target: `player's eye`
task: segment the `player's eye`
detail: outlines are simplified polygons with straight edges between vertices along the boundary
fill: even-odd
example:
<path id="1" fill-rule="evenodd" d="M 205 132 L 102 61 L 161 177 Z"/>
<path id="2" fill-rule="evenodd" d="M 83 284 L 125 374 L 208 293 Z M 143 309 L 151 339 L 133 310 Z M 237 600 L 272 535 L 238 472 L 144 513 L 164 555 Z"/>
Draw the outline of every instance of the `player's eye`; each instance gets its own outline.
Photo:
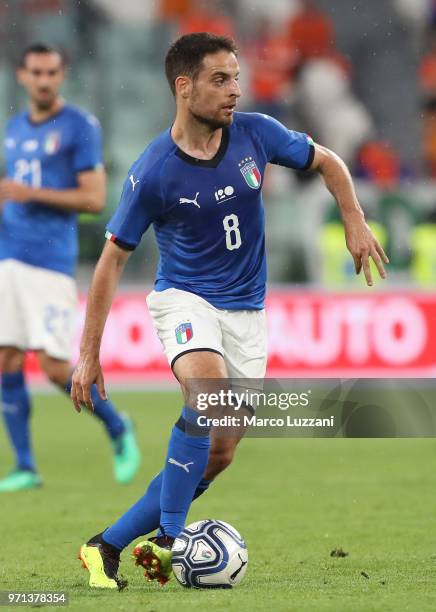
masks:
<path id="1" fill-rule="evenodd" d="M 33 69 L 32 71 L 31 69 L 31 74 L 36 77 L 38 77 L 42 75 L 43 73 L 43 71 L 39 69 Z M 57 74 L 58 70 L 54 69 L 46 71 L 46 74 L 51 77 L 55 76 Z"/>

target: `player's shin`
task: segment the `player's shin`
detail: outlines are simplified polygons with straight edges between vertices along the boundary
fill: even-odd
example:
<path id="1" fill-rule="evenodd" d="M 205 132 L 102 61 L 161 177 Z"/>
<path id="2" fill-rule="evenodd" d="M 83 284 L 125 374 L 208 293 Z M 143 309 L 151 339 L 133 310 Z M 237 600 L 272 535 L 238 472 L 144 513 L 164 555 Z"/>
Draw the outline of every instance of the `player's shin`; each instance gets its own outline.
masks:
<path id="1" fill-rule="evenodd" d="M 189 408 L 184 408 L 183 416 L 173 428 L 169 442 L 165 465 L 163 472 L 162 490 L 160 500 L 161 511 L 160 526 L 163 533 L 168 536 L 175 538 L 183 528 L 189 508 L 207 465 L 210 444 L 209 433 L 209 428 L 195 425 L 197 412 Z"/>
<path id="2" fill-rule="evenodd" d="M 145 494 L 111 526 L 103 533 L 103 540 L 119 550 L 122 550 L 138 537 L 146 535 L 158 529 L 159 525 L 161 512 L 160 505 L 160 499 L 163 476 L 163 471 L 156 475 L 149 485 Z M 195 500 L 205 492 L 211 483 L 203 478 L 202 478 L 195 491 L 192 499 Z"/>
<path id="3" fill-rule="evenodd" d="M 1 377 L 2 409 L 4 420 L 8 434 L 16 456 L 17 469 L 27 471 L 35 471 L 35 463 L 31 447 L 30 430 L 31 403 L 23 372 L 20 371 L 12 373 L 3 373 Z"/>
<path id="4" fill-rule="evenodd" d="M 120 550 L 124 548 L 138 537 L 149 533 L 158 528 L 160 517 L 160 498 L 163 472 L 159 472 L 150 483 L 145 494 L 110 527 L 103 534 L 103 540 L 109 544 Z"/>

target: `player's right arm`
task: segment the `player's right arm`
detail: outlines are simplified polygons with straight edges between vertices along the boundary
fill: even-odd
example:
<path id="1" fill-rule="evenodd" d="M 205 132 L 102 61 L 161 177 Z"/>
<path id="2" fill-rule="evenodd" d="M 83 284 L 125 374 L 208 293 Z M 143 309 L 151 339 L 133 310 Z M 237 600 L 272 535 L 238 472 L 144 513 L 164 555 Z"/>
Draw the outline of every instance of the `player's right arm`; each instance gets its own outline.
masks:
<path id="1" fill-rule="evenodd" d="M 11 177 L 0 178 L 0 203 L 8 200 L 25 205 L 30 202 L 37 202 L 58 210 L 73 213 L 86 213 L 97 214 L 103 210 L 106 197 L 106 175 L 103 165 L 102 140 L 101 129 L 97 119 L 90 115 L 81 114 L 76 116 L 74 128 L 74 138 L 70 153 L 70 164 L 76 178 L 76 186 L 67 188 L 49 188 L 43 185 L 35 186 Z"/>
<path id="2" fill-rule="evenodd" d="M 99 358 L 100 346 L 105 325 L 120 277 L 130 254 L 141 241 L 142 236 L 152 222 L 162 214 L 163 210 L 159 187 L 159 172 L 155 175 L 151 172 L 146 172 L 143 168 L 142 157 L 132 167 L 125 182 L 118 207 L 108 224 L 106 233 L 107 241 L 96 268 L 89 293 L 85 323 L 81 344 L 80 357 L 72 379 L 71 397 L 77 411 L 80 412 L 80 406 L 84 405 L 92 411 L 91 386 L 95 383 L 102 400 L 106 397 L 103 376 Z"/>
<path id="3" fill-rule="evenodd" d="M 105 325 L 116 290 L 125 265 L 131 252 L 123 249 L 113 242 L 107 241 L 97 264 L 88 296 L 85 324 L 81 343 L 79 360 L 74 372 L 72 379 L 71 398 L 76 409 L 79 413 L 83 404 L 89 409 L 94 410 L 91 398 L 91 386 L 95 383 L 101 398 L 106 400 L 106 395 L 103 376 L 99 357 L 101 342 Z"/>
<path id="4" fill-rule="evenodd" d="M 38 202 L 53 208 L 68 212 L 97 214 L 103 210 L 106 196 L 106 175 L 103 167 L 99 166 L 94 169 L 76 173 L 77 187 L 69 189 L 56 189 L 37 187 L 33 187 L 9 178 L 0 179 L 0 203 L 10 200 L 16 203 Z"/>

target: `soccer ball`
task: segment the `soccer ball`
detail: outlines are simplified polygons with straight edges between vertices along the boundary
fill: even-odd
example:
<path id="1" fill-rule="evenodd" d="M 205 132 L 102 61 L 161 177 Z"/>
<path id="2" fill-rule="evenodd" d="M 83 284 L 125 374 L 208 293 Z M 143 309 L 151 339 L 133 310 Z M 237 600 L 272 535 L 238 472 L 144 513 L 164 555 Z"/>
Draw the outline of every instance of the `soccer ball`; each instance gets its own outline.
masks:
<path id="1" fill-rule="evenodd" d="M 247 569 L 248 553 L 245 542 L 237 531 L 230 525 L 223 521 L 208 519 L 189 524 L 179 535 L 174 542 L 172 549 L 172 566 L 174 574 L 181 585 L 186 587 L 203 588 L 231 588 L 240 583 Z"/>

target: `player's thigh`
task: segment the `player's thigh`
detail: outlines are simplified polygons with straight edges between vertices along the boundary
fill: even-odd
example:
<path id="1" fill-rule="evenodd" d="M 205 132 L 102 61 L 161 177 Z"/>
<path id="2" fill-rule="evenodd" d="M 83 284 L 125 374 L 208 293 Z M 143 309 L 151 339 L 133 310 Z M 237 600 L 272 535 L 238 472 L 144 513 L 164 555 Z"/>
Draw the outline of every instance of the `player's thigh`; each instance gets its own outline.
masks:
<path id="1" fill-rule="evenodd" d="M 15 347 L 9 346 L 2 346 L 0 349 L 0 373 L 12 373 L 17 372 L 22 370 L 24 366 L 25 353 L 19 349 Z"/>
<path id="2" fill-rule="evenodd" d="M 192 408 L 198 408 L 197 399 L 200 393 L 204 396 L 218 391 L 227 386 L 228 371 L 223 357 L 222 334 L 220 319 L 220 311 L 202 298 L 192 293 L 176 289 L 168 289 L 161 292 L 154 291 L 146 298 L 149 310 L 169 364 L 180 383 L 184 394 L 186 405 Z"/>
<path id="3" fill-rule="evenodd" d="M 265 310 L 246 311 L 223 311 L 220 318 L 223 337 L 224 356 L 227 366 L 230 378 L 263 379 L 265 375 L 267 359 L 267 341 L 266 318 Z"/>
<path id="4" fill-rule="evenodd" d="M 180 356 L 173 365 L 173 372 L 180 384 L 184 396 L 185 404 L 194 409 L 198 407 L 198 398 L 199 394 L 208 394 L 216 391 L 217 384 L 220 387 L 226 385 L 227 375 L 227 369 L 223 357 L 219 354 L 212 351 L 203 350 L 186 353 Z"/>
<path id="5" fill-rule="evenodd" d="M 191 354 L 191 358 L 183 360 L 184 367 L 179 365 L 177 369 L 178 374 L 182 376 L 185 370 L 192 373 L 192 369 L 202 368 L 202 357 L 195 358 L 195 353 L 202 352 L 214 353 L 218 356 L 223 356 L 222 336 L 217 309 L 200 297 L 188 292 L 171 288 L 160 292 L 152 291 L 147 298 L 147 305 L 170 367 L 176 372 L 174 365 L 184 356 Z M 219 367 L 213 364 L 221 363 L 221 359 L 209 360 L 206 369 Z"/>
<path id="6" fill-rule="evenodd" d="M 22 277 L 25 281 L 25 285 L 20 285 L 19 299 L 25 316 L 28 342 L 28 348 L 37 351 L 42 351 L 52 358 L 66 361 L 70 361 L 75 328 L 75 323 L 77 303 L 77 291 L 74 279 L 64 274 L 51 270 L 24 265 L 22 272 Z"/>
<path id="7" fill-rule="evenodd" d="M 5 347 L 15 347 L 22 350 L 27 349 L 27 343 L 25 317 L 19 297 L 20 273 L 20 262 L 12 259 L 0 260 L 0 346 Z"/>

